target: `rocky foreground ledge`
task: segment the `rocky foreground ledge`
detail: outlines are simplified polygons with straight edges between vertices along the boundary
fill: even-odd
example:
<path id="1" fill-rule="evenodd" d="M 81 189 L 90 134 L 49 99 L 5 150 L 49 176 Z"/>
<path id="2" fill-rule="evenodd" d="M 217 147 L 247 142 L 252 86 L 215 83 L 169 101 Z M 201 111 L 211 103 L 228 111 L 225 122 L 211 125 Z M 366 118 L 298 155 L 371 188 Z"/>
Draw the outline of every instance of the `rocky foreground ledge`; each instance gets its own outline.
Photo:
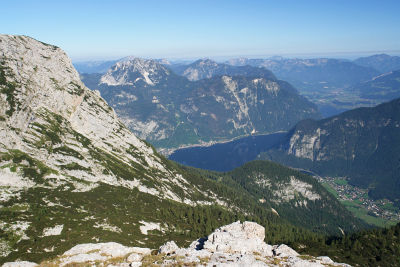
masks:
<path id="1" fill-rule="evenodd" d="M 55 259 L 38 264 L 31 262 L 21 261 L 5 263 L 2 267 L 19 266 L 23 267 L 40 266 L 119 266 L 123 267 L 150 266 L 243 266 L 282 266 L 305 267 L 336 266 L 351 266 L 347 264 L 333 262 L 330 258 L 325 256 L 315 257 L 299 254 L 291 248 L 284 244 L 272 246 L 264 242 L 265 234 L 265 229 L 259 224 L 247 221 L 243 223 L 239 221 L 217 229 L 206 238 L 201 238 L 195 241 L 187 248 L 179 248 L 174 241 L 167 242 L 159 248 L 158 252 L 148 248 L 128 247 L 112 242 L 107 243 L 85 244 L 77 245 Z"/>

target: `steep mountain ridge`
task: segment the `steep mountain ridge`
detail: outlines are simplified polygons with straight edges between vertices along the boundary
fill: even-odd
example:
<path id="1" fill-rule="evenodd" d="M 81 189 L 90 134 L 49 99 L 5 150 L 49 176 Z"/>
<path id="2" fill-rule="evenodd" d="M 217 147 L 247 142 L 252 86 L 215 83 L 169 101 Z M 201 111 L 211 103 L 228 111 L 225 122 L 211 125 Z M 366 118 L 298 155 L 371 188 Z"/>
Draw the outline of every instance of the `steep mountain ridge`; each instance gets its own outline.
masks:
<path id="1" fill-rule="evenodd" d="M 287 81 L 297 88 L 302 95 L 312 102 L 317 105 L 321 113 L 324 117 L 328 117 L 350 109 L 362 106 L 372 106 L 381 103 L 372 101 L 365 100 L 356 93 L 349 91 L 350 87 L 363 82 L 368 81 L 382 73 L 368 66 L 361 66 L 349 60 L 324 58 L 303 59 L 299 58 L 285 58 L 251 59 L 241 58 L 239 59 L 233 59 L 227 62 L 234 65 L 241 65 L 245 64 L 257 67 L 263 67 L 269 69 L 280 79 Z"/>
<path id="2" fill-rule="evenodd" d="M 164 66 L 155 61 L 138 59 L 133 59 L 115 64 L 101 79 L 97 86 L 88 78 L 87 85 L 100 90 L 101 94 L 114 109 L 129 128 L 140 137 L 146 139 L 158 148 L 175 148 L 180 146 L 227 140 L 257 132 L 262 133 L 274 132 L 288 129 L 301 119 L 308 118 L 317 118 L 319 115 L 316 107 L 297 94 L 296 90 L 287 83 L 277 80 L 268 70 L 246 66 L 247 71 L 242 72 L 243 68 L 230 67 L 232 76 L 226 75 L 207 78 L 193 82 L 170 71 Z M 140 67 L 135 67 L 138 62 L 147 62 Z M 214 64 L 208 60 L 206 64 Z"/>

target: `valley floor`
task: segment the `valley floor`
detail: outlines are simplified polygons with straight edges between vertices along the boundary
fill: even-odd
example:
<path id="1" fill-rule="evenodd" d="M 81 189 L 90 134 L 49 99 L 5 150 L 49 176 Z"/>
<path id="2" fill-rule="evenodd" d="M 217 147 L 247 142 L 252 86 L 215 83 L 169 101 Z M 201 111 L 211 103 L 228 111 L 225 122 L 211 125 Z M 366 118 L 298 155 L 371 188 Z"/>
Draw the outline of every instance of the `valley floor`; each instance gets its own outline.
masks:
<path id="1" fill-rule="evenodd" d="M 400 210 L 394 206 L 392 201 L 386 199 L 380 200 L 374 200 L 368 197 L 368 189 L 364 189 L 350 185 L 344 177 L 326 177 L 314 176 L 327 190 L 337 197 L 338 200 L 357 217 L 367 222 L 367 223 L 382 227 L 393 225 L 400 221 Z"/>

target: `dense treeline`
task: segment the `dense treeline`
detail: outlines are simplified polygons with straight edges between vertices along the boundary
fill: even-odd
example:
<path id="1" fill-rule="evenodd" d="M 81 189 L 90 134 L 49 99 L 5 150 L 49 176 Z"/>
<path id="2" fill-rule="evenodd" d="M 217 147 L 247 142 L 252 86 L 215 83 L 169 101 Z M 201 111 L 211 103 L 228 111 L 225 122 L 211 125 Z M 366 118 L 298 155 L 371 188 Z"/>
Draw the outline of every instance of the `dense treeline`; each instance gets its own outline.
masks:
<path id="1" fill-rule="evenodd" d="M 246 197 L 251 199 L 265 210 L 270 212 L 272 208 L 279 212 L 279 217 L 287 221 L 296 226 L 305 228 L 317 233 L 329 235 L 341 235 L 342 231 L 349 233 L 370 227 L 367 224 L 356 218 L 344 207 L 340 204 L 338 200 L 328 192 L 313 178 L 305 174 L 269 161 L 252 161 L 230 172 L 223 173 L 201 170 L 188 167 L 184 167 L 194 173 L 198 173 L 205 177 L 218 182 L 235 191 Z M 291 191 L 291 179 L 309 186 L 309 191 L 318 195 L 321 199 L 314 200 L 310 200 L 297 192 L 294 192 L 293 199 L 282 201 L 282 196 L 278 196 L 276 192 L 284 190 L 287 186 Z M 265 203 L 259 203 L 260 200 L 265 200 Z"/>
<path id="2" fill-rule="evenodd" d="M 400 222 L 398 224 L 389 228 L 368 230 L 362 231 L 339 238 L 335 238 L 327 239 L 324 245 L 320 244 L 314 244 L 311 242 L 305 247 L 298 247 L 298 251 L 313 255 L 326 255 L 337 261 L 345 262 L 357 266 L 380 266 L 384 267 L 395 266 L 400 266 Z"/>
<path id="3" fill-rule="evenodd" d="M 338 262 L 343 262 L 351 264 L 355 266 L 400 266 L 400 224 L 387 229 L 375 229 L 365 230 L 341 237 L 334 236 L 330 237 L 315 233 L 300 227 L 296 227 L 279 219 L 274 221 L 268 218 L 263 215 L 263 210 L 257 210 L 255 215 L 244 215 L 240 213 L 230 211 L 217 206 L 203 206 L 189 207 L 185 205 L 172 205 L 167 209 L 160 209 L 160 217 L 176 222 L 176 227 L 183 229 L 191 229 L 181 232 L 181 236 L 177 238 L 176 233 L 170 232 L 171 238 L 178 240 L 179 245 L 187 245 L 185 241 L 192 240 L 202 236 L 206 236 L 219 227 L 238 220 L 243 221 L 247 220 L 256 222 L 262 225 L 266 228 L 266 233 L 265 242 L 272 244 L 278 244 L 285 243 L 297 250 L 299 253 L 317 256 L 322 255 L 326 255 Z"/>
<path id="4" fill-rule="evenodd" d="M 103 184 L 87 192 L 75 192 L 42 188 L 31 188 L 21 194 L 21 199 L 14 200 L 1 209 L 0 216 L 1 221 L 15 220 L 20 221 L 25 217 L 30 217 L 30 226 L 25 233 L 29 238 L 19 241 L 20 237 L 16 233 L 5 228 L 0 229 L 0 239 L 17 248 L 7 256 L 0 259 L 0 264 L 20 258 L 36 262 L 52 258 L 63 253 L 75 245 L 84 243 L 101 242 L 117 242 L 127 246 L 136 246 L 157 248 L 167 241 L 174 240 L 181 246 L 187 246 L 194 240 L 208 235 L 219 227 L 237 221 L 254 221 L 266 227 L 266 242 L 273 244 L 283 243 L 293 245 L 311 241 L 323 243 L 324 237 L 309 230 L 292 225 L 276 215 L 272 215 L 270 211 L 249 202 L 247 206 L 249 210 L 238 210 L 217 205 L 202 205 L 192 206 L 170 200 L 155 198 L 151 195 L 134 190 Z M 54 225 L 64 225 L 61 235 L 41 237 L 38 233 L 42 233 L 46 227 L 54 227 Z M 146 222 L 159 223 L 159 229 L 150 230 L 145 235 L 140 228 Z M 49 207 L 44 200 L 57 204 Z M 55 247 L 52 251 L 43 252 L 49 247 Z"/>

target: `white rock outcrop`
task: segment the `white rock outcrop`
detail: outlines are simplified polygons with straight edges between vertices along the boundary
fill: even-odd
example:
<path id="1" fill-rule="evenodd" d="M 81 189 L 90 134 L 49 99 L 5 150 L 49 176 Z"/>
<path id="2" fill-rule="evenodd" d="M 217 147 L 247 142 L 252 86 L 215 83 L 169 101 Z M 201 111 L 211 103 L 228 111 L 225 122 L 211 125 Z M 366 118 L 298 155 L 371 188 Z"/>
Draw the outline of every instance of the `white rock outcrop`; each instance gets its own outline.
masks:
<path id="1" fill-rule="evenodd" d="M 171 254 L 176 252 L 176 251 L 180 249 L 174 241 L 169 241 L 160 247 L 158 251 L 160 253 L 167 254 Z"/>
<path id="2" fill-rule="evenodd" d="M 273 253 L 275 256 L 284 257 L 293 256 L 297 256 L 299 255 L 296 251 L 284 244 L 279 245 L 273 246 Z"/>
<path id="3" fill-rule="evenodd" d="M 247 221 L 242 223 L 238 221 L 228 225 L 218 228 L 206 238 L 202 238 L 194 242 L 187 248 L 179 248 L 174 241 L 169 241 L 160 247 L 156 256 L 150 248 L 127 247 L 114 242 L 93 244 L 84 244 L 78 245 L 72 248 L 59 257 L 46 263 L 60 266 L 64 266 L 68 264 L 83 264 L 101 266 L 140 266 L 144 265 L 159 266 L 179 266 L 183 265 L 198 266 L 272 266 L 299 267 L 313 267 L 334 266 L 351 267 L 347 264 L 333 262 L 329 257 L 323 256 L 319 257 L 303 256 L 299 255 L 296 251 L 284 244 L 272 246 L 267 244 L 263 241 L 265 236 L 265 228 L 256 223 Z M 35 263 L 27 262 L 12 262 L 2 265 L 7 267 L 16 266 L 36 266 Z"/>
<path id="4" fill-rule="evenodd" d="M 243 254 L 251 252 L 255 252 L 269 256 L 272 256 L 272 246 L 264 243 L 265 233 L 264 227 L 253 222 L 244 222 L 242 225 L 240 222 L 236 222 L 229 225 L 222 227 L 218 229 L 208 237 L 208 240 L 204 244 L 204 249 L 205 249 L 211 252 L 221 252 L 228 253 L 232 252 L 239 253 Z"/>
<path id="5" fill-rule="evenodd" d="M 48 228 L 45 228 L 43 231 L 43 236 L 47 236 L 60 235 L 63 229 L 63 225 L 56 225 L 56 226 Z"/>
<path id="6" fill-rule="evenodd" d="M 39 265 L 37 264 L 32 262 L 26 261 L 17 261 L 15 262 L 11 262 L 3 264 L 2 267 L 34 267 Z"/>

